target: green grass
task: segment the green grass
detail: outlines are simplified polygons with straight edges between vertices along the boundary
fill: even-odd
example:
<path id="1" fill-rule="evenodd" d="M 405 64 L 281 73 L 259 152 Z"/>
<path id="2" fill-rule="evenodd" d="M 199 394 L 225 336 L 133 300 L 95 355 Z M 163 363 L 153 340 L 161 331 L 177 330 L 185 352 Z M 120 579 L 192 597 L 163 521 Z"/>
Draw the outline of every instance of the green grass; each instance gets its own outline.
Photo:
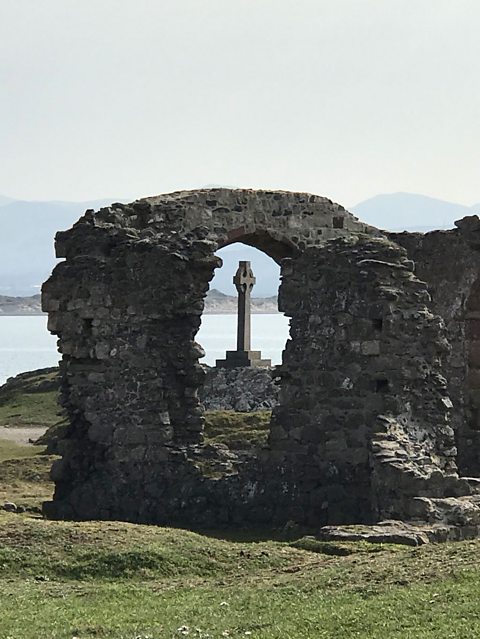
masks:
<path id="1" fill-rule="evenodd" d="M 0 504 L 8 501 L 29 509 L 40 508 L 43 501 L 50 499 L 53 492 L 53 485 L 49 479 L 49 471 L 55 457 L 44 454 L 45 450 L 43 446 L 22 445 L 9 441 L 0 439 Z"/>
<path id="2" fill-rule="evenodd" d="M 11 427 L 37 427 L 50 426 L 59 420 L 58 414 L 57 395 L 57 391 L 51 391 L 42 393 L 15 395 L 4 403 L 0 405 L 0 426 Z"/>
<path id="3" fill-rule="evenodd" d="M 25 373 L 4 385 L 0 389 L 0 426 L 11 427 L 47 427 L 59 421 L 58 390 L 54 389 L 57 372 L 35 372 Z"/>
<path id="4" fill-rule="evenodd" d="M 376 638 L 421 639 L 447 638 L 476 639 L 480 634 L 478 595 L 480 587 L 480 540 L 415 548 L 403 546 L 321 542 L 309 536 L 286 543 L 259 536 L 260 541 L 233 541 L 220 535 L 200 535 L 190 531 L 117 522 L 54 522 L 35 515 L 0 513 L 0 637 L 31 639 L 147 639 L 182 637 L 254 637 L 268 639 L 301 638 Z M 41 449 L 0 442 L 0 468 L 2 489 L 12 492 L 18 483 L 38 497 L 52 489 L 47 473 L 52 458 L 38 453 Z"/>
<path id="5" fill-rule="evenodd" d="M 248 413 L 239 413 L 232 411 L 207 411 L 205 414 L 205 443 L 227 445 L 231 450 L 248 449 L 265 446 L 267 439 L 269 426 L 271 415 L 271 411 L 264 410 Z"/>
<path id="6" fill-rule="evenodd" d="M 203 535 L 184 530 L 115 522 L 49 522 L 34 514 L 11 514 L 0 510 L 0 639 L 149 639 L 187 637 L 201 638 L 318 639 L 439 639 L 477 639 L 480 635 L 478 596 L 480 589 L 480 540 L 418 547 L 321 542 L 310 536 L 281 542 L 266 534 Z M 53 487 L 47 474 L 54 457 L 45 454 L 45 448 L 0 441 L 0 502 L 9 500 L 32 509 L 51 496 Z M 222 411 L 206 414 L 206 443 L 225 444 L 234 449 L 246 449 L 264 445 L 270 415 L 267 411 L 249 415 Z"/>
<path id="7" fill-rule="evenodd" d="M 29 458 L 34 457 L 40 453 L 43 452 L 44 448 L 30 445 L 18 444 L 12 441 L 0 439 L 0 463 L 6 460 L 12 460 L 20 458 Z"/>
<path id="8" fill-rule="evenodd" d="M 313 551 L 298 547 L 303 544 L 270 541 L 238 543 L 174 529 L 118 523 L 84 523 L 50 522 L 19 515 L 1 514 L 0 519 L 0 637 L 45 638 L 68 638 L 201 637 L 326 638 L 349 637 L 397 638 L 479 637 L 478 590 L 480 586 L 480 541 L 417 548 L 355 544 L 316 544 Z"/>
<path id="9" fill-rule="evenodd" d="M 3 609 L 0 623 L 12 637 L 27 639 L 89 638 L 142 639 L 162 637 L 255 637 L 267 639 L 332 639 L 356 637 L 379 639 L 390 637 L 401 639 L 477 639 L 480 628 L 478 606 L 474 591 L 479 584 L 472 575 L 466 575 L 460 580 L 448 580 L 438 586 L 413 586 L 407 591 L 398 587 L 377 595 L 347 592 L 327 593 L 299 585 L 293 588 L 280 580 L 243 587 L 239 584 L 220 587 L 213 585 L 180 585 L 175 588 L 147 585 L 101 584 L 94 591 L 86 587 L 30 583 L 23 589 L 12 588 L 9 597 L 14 605 Z"/>

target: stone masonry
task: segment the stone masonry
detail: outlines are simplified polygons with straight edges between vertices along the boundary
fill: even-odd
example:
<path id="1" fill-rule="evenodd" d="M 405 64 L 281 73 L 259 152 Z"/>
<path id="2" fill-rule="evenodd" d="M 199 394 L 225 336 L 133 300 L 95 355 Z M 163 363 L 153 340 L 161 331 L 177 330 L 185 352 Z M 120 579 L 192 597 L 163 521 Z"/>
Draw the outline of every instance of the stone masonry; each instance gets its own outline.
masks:
<path id="1" fill-rule="evenodd" d="M 449 392 L 455 407 L 453 414 L 453 423 L 456 433 L 458 452 L 458 464 L 462 473 L 470 475 L 478 474 L 480 466 L 480 330 L 480 285 L 479 274 L 480 224 L 475 215 L 457 223 L 459 228 L 448 231 L 436 231 L 424 234 L 414 233 L 390 234 L 391 239 L 405 247 L 410 257 L 415 262 L 417 275 L 427 282 L 432 299 L 432 309 L 444 318 L 451 349 L 444 362 L 444 373 L 448 380 Z"/>
<path id="2" fill-rule="evenodd" d="M 386 234 L 366 225 L 330 200 L 309 194 L 244 190 L 212 189 L 164 195 L 88 212 L 68 231 L 57 234 L 57 255 L 64 258 L 43 287 L 43 307 L 49 314 L 49 329 L 59 337 L 62 383 L 61 400 L 71 422 L 61 446 L 62 457 L 51 470 L 56 484 L 54 499 L 44 505 L 48 517 L 82 519 L 120 519 L 201 527 L 283 525 L 290 522 L 313 527 L 329 524 L 370 523 L 387 518 L 444 526 L 446 537 L 474 536 L 480 524 L 478 481 L 458 474 L 480 475 L 476 433 L 480 390 L 480 329 L 480 294 L 475 237 L 480 234 L 479 219 L 461 222 L 458 230 L 441 234 Z M 205 368 L 198 361 L 203 352 L 195 340 L 209 283 L 221 262 L 214 251 L 237 240 L 259 248 L 281 264 L 280 309 L 291 318 L 291 328 L 281 367 L 278 403 L 273 412 L 268 447 L 244 454 L 203 445 L 203 419 L 199 391 L 205 379 Z M 447 269 L 446 258 L 460 269 Z"/>
<path id="3" fill-rule="evenodd" d="M 206 373 L 204 381 L 198 392 L 200 401 L 205 410 L 232 410 L 238 412 L 249 412 L 261 410 L 272 410 L 278 403 L 279 387 L 277 383 L 277 375 L 275 367 L 271 369 L 250 367 L 228 368 L 206 367 Z"/>

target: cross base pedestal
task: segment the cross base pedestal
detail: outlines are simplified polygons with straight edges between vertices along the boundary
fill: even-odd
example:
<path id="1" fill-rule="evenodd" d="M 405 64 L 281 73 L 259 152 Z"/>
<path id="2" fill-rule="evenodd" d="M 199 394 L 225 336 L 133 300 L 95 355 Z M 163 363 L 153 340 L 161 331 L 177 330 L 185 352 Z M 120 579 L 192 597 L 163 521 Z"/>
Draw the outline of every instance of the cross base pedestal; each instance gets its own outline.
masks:
<path id="1" fill-rule="evenodd" d="M 216 367 L 221 368 L 255 367 L 262 368 L 268 368 L 272 366 L 270 359 L 262 359 L 261 352 L 259 351 L 253 351 L 226 351 L 226 358 L 221 360 L 216 360 Z"/>

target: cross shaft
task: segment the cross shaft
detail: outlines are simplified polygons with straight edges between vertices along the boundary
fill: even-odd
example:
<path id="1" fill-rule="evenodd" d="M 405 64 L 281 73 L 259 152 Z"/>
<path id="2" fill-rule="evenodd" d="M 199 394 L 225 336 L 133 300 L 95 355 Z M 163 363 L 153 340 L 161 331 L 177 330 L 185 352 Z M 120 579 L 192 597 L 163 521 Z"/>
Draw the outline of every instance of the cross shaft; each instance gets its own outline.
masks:
<path id="1" fill-rule="evenodd" d="M 251 292 L 256 281 L 252 271 L 250 261 L 240 261 L 239 266 L 233 280 L 238 293 L 237 337 L 237 351 L 250 351 L 251 347 Z"/>

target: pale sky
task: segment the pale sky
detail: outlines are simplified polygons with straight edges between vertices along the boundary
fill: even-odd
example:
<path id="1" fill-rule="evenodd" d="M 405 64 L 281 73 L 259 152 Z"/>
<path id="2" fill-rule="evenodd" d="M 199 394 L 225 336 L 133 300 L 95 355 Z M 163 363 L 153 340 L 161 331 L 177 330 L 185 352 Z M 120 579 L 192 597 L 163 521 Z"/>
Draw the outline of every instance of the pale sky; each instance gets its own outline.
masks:
<path id="1" fill-rule="evenodd" d="M 324 195 L 348 206 L 381 192 L 411 191 L 469 205 L 480 200 L 480 0 L 0 0 L 0 193 L 18 198 L 83 200 L 106 197 L 138 197 L 209 184 L 308 191 Z"/>

